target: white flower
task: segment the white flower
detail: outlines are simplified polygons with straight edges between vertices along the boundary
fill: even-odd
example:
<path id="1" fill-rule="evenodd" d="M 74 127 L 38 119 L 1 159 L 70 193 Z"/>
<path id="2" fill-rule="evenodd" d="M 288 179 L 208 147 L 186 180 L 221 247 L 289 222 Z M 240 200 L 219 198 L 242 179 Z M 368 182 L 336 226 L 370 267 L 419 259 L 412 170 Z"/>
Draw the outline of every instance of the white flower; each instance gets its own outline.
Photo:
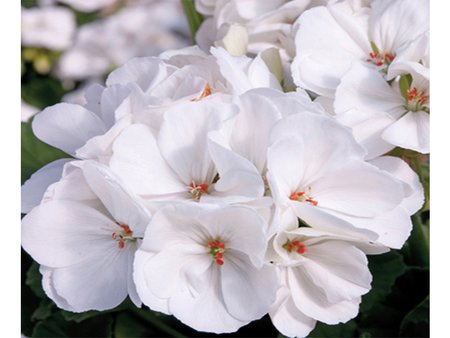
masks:
<path id="1" fill-rule="evenodd" d="M 387 251 L 382 247 L 373 246 L 368 243 L 360 243 L 344 236 L 336 235 L 306 227 L 298 227 L 297 218 L 288 212 L 283 219 L 283 227 L 274 238 L 268 259 L 280 269 L 281 285 L 277 293 L 277 301 L 271 306 L 270 315 L 273 323 L 281 333 L 290 337 L 305 337 L 314 327 L 317 320 L 332 325 L 349 320 L 357 315 L 361 296 L 369 291 L 372 278 L 368 268 L 364 249 L 372 253 L 379 253 Z"/>
<path id="2" fill-rule="evenodd" d="M 28 104 L 22 100 L 21 103 L 21 122 L 28 122 L 35 114 L 39 112 L 39 109 L 33 106 Z"/>
<path id="3" fill-rule="evenodd" d="M 275 293 L 278 286 L 277 274 L 274 268 L 263 264 L 267 242 L 263 231 L 265 227 L 263 219 L 253 210 L 242 206 L 232 206 L 223 208 L 187 203 L 168 207 L 155 214 L 147 230 L 142 244 L 136 255 L 134 267 L 134 278 L 138 292 L 144 303 L 153 309 L 173 315 L 184 323 L 197 330 L 217 333 L 232 332 L 253 320 L 259 319 L 266 314 L 275 298 Z"/>
<path id="4" fill-rule="evenodd" d="M 40 47 L 56 50 L 62 50 L 68 48 L 72 43 L 73 34 L 75 33 L 76 24 L 75 23 L 75 17 L 71 11 L 62 7 L 46 7 L 42 8 L 33 8 L 29 9 L 23 8 L 21 10 L 21 26 L 22 42 L 23 46 Z"/>
<path id="5" fill-rule="evenodd" d="M 425 0 L 374 0 L 371 4 L 371 8 L 356 5 L 346 1 L 325 7 L 315 7 L 302 14 L 297 23 L 299 27 L 295 38 L 296 56 L 292 65 L 292 72 L 296 84 L 324 96 L 332 97 L 343 75 L 351 66 L 355 62 L 365 63 L 370 65 L 384 74 L 388 72 L 389 65 L 394 61 L 397 54 L 407 45 L 429 30 L 429 3 Z"/>
<path id="6" fill-rule="evenodd" d="M 57 0 L 61 3 L 62 3 L 66 4 L 79 11 L 86 12 L 91 12 L 118 2 L 118 0 L 88 0 L 90 1 L 82 0 Z"/>
<path id="7" fill-rule="evenodd" d="M 66 163 L 71 161 L 72 159 L 67 158 L 53 161 L 36 171 L 21 187 L 21 213 L 29 213 L 35 206 L 39 205 L 45 192 L 50 185 L 60 180 L 63 172 L 63 169 Z"/>
<path id="8" fill-rule="evenodd" d="M 260 175 L 250 163 L 227 148 L 226 141 L 233 117 L 236 113 L 236 107 L 212 98 L 208 100 L 180 104 L 166 112 L 159 132 L 154 132 L 143 124 L 135 124 L 124 130 L 114 143 L 110 166 L 135 192 L 149 200 L 184 200 L 213 201 L 217 198 L 223 202 L 249 201 L 263 196 L 264 185 Z"/>
<path id="9" fill-rule="evenodd" d="M 129 295 L 132 301 L 139 307 L 140 303 L 132 278 L 132 266 L 134 255 L 150 219 L 150 215 L 105 166 L 86 161 L 73 165 L 81 167 L 72 169 L 60 182 L 51 186 L 43 203 L 31 211 L 22 221 L 22 246 L 40 264 L 43 277 L 43 287 L 47 294 L 59 307 L 74 312 L 80 312 L 90 310 L 104 310 L 116 307 Z"/>
<path id="10" fill-rule="evenodd" d="M 268 151 L 268 180 L 276 205 L 283 210 L 290 209 L 303 221 L 313 228 L 334 233 L 351 235 L 357 238 L 365 238 L 357 233 L 361 230 L 368 230 L 366 239 L 376 240 L 380 243 L 395 248 L 400 248 L 408 237 L 412 225 L 408 212 L 397 207 L 412 194 L 407 185 L 364 161 L 364 152 L 351 136 L 350 131 L 328 117 L 304 112 L 289 116 L 277 123 L 272 130 L 271 141 Z M 396 224 L 401 223 L 402 227 L 391 227 L 390 223 Z M 372 236 L 373 232 L 378 235 L 378 239 Z M 387 215 L 390 220 L 386 220 Z M 359 230 L 355 232 L 355 227 Z"/>
<path id="11" fill-rule="evenodd" d="M 128 5 L 118 12 L 104 19 L 83 25 L 78 31 L 73 47 L 67 50 L 60 58 L 57 71 L 60 78 L 81 79 L 90 78 L 102 75 L 111 69 L 123 64 L 134 57 L 139 57 L 156 55 L 167 49 L 179 48 L 187 45 L 187 25 L 182 19 L 183 13 L 178 1 L 154 1 L 140 4 Z"/>
<path id="12" fill-rule="evenodd" d="M 404 88 L 400 89 L 398 80 L 389 85 L 380 73 L 374 69 L 361 64 L 355 63 L 343 77 L 336 91 L 334 106 L 337 119 L 343 124 L 352 128 L 355 139 L 368 150 L 367 158 L 373 158 L 382 155 L 397 146 L 425 153 L 429 153 L 429 79 L 418 73 L 412 73 L 412 82 L 408 83 L 406 78 L 402 79 Z"/>
<path id="13" fill-rule="evenodd" d="M 207 0 L 196 1 L 196 9 L 207 16 L 196 34 L 196 41 L 202 49 L 207 50 L 212 46 L 224 46 L 232 55 L 244 55 L 247 51 L 252 54 L 257 54 L 271 47 L 279 48 L 283 59 L 288 60 L 292 58 L 295 50 L 293 42 L 292 24 L 304 10 L 321 2 L 320 1 L 302 0 L 289 1 L 285 0 L 266 1 L 248 0 L 230 0 L 211 2 Z M 234 41 L 230 41 L 232 36 Z M 241 47 L 236 48 L 237 44 Z M 239 52 L 241 54 L 233 54 Z"/>

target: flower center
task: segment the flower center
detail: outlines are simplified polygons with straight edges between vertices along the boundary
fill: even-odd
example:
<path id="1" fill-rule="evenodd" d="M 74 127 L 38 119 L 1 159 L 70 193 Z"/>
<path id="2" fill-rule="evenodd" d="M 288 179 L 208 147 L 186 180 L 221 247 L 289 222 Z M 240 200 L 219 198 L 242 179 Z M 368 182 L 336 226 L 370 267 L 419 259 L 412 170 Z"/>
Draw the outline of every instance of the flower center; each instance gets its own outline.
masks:
<path id="1" fill-rule="evenodd" d="M 386 72 L 388 67 L 394 59 L 395 55 L 389 52 L 381 52 L 383 53 L 377 52 L 371 52 L 370 54 L 369 52 L 369 57 L 366 61 L 376 66 L 379 71 Z"/>
<path id="2" fill-rule="evenodd" d="M 307 247 L 298 240 L 299 239 L 295 239 L 293 240 L 287 240 L 285 244 L 284 243 L 282 247 L 288 252 L 291 253 L 291 252 L 295 252 L 299 254 L 304 254 L 306 251 Z"/>
<path id="3" fill-rule="evenodd" d="M 313 205 L 313 206 L 317 206 L 318 204 L 318 202 L 311 197 L 311 187 L 309 187 L 305 190 L 307 191 L 292 192 L 289 198 L 294 201 L 305 202 L 307 202 Z"/>
<path id="4" fill-rule="evenodd" d="M 193 200 L 198 201 L 203 193 L 208 193 L 209 185 L 205 183 L 197 185 L 195 182 L 193 182 L 188 186 L 188 190 L 192 195 Z"/>
<path id="5" fill-rule="evenodd" d="M 204 98 L 209 97 L 207 96 L 211 95 L 212 91 L 211 86 L 210 88 L 209 84 L 206 84 L 206 85 L 203 90 L 201 94 L 197 97 L 191 100 L 193 102 L 197 102 L 203 99 Z"/>
<path id="6" fill-rule="evenodd" d="M 128 225 L 118 224 L 118 225 L 121 229 L 112 233 L 112 239 L 116 240 L 118 243 L 119 248 L 122 249 L 125 247 L 125 242 L 128 240 L 136 240 L 133 236 L 133 232 Z"/>
<path id="7" fill-rule="evenodd" d="M 210 253 L 213 257 L 214 260 L 216 264 L 220 266 L 224 264 L 224 261 L 222 260 L 224 251 L 225 251 L 225 247 L 224 243 L 217 239 L 216 240 L 208 242 L 207 246 L 210 248 Z"/>
<path id="8" fill-rule="evenodd" d="M 407 91 L 406 100 L 406 108 L 411 111 L 415 111 L 414 112 L 423 110 L 425 111 L 429 110 L 427 105 L 429 101 L 429 96 L 426 95 L 424 91 L 420 91 L 415 87 L 413 87 L 413 88 Z"/>

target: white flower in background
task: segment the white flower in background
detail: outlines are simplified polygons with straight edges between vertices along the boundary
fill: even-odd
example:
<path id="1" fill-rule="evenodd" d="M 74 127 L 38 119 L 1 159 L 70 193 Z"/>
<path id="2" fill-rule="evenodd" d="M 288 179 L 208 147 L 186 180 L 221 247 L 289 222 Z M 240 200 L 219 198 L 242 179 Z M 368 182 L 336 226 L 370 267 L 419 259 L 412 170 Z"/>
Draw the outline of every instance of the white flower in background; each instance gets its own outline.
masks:
<path id="1" fill-rule="evenodd" d="M 296 84 L 317 94 L 332 97 L 342 77 L 350 68 L 355 61 L 370 65 L 384 75 L 389 74 L 389 65 L 394 62 L 397 55 L 404 47 L 412 42 L 429 30 L 429 2 L 425 0 L 373 0 L 370 8 L 355 4 L 355 2 L 342 2 L 326 7 L 318 7 L 310 9 L 301 15 L 297 23 L 298 27 L 295 40 L 296 50 L 296 56 L 292 65 L 292 73 Z M 417 62 L 424 57 L 418 56 Z"/>
<path id="2" fill-rule="evenodd" d="M 119 2 L 118 0 L 88 0 L 90 1 L 82 0 L 58 0 L 59 3 L 65 4 L 79 11 L 86 12 L 91 12 L 113 4 Z"/>
<path id="3" fill-rule="evenodd" d="M 265 222 L 254 210 L 241 206 L 219 207 L 189 203 L 168 207 L 155 214 L 147 229 L 141 247 L 137 252 L 134 267 L 134 278 L 139 295 L 144 303 L 151 308 L 168 314 L 172 314 L 184 323 L 197 330 L 218 333 L 233 332 L 242 326 L 265 315 L 275 299 L 278 282 L 276 271 L 272 266 L 264 264 L 264 257 L 267 245 L 267 240 L 264 233 Z"/>
<path id="4" fill-rule="evenodd" d="M 394 248 L 400 248 L 406 240 L 411 229 L 410 213 L 402 208 L 398 208 L 404 200 L 413 194 L 408 184 L 364 161 L 364 151 L 354 140 L 349 130 L 328 117 L 304 112 L 289 116 L 276 124 L 272 130 L 268 152 L 268 180 L 275 203 L 282 210 L 291 209 L 303 222 L 316 229 L 341 234 L 347 234 L 361 238 L 355 231 L 355 227 L 360 230 L 368 230 L 367 239 L 375 240 L 379 243 Z M 378 237 L 373 239 L 372 232 L 377 233 Z M 391 223 L 402 226 L 391 227 Z"/>
<path id="5" fill-rule="evenodd" d="M 50 187 L 42 204 L 32 210 L 22 221 L 22 246 L 41 266 L 40 270 L 43 275 L 43 287 L 47 294 L 59 307 L 72 312 L 79 312 L 91 310 L 105 310 L 117 307 L 128 295 L 137 307 L 141 304 L 132 279 L 132 266 L 135 254 L 150 218 L 149 212 L 141 206 L 136 198 L 127 191 L 116 177 L 105 166 L 92 162 L 87 161 L 74 163 L 74 168 L 59 182 Z"/>
<path id="6" fill-rule="evenodd" d="M 133 57 L 156 55 L 167 49 L 180 48 L 188 44 L 187 35 L 188 28 L 179 1 L 161 1 L 145 2 L 127 6 L 118 12 L 107 17 L 80 27 L 73 46 L 64 53 L 59 61 L 57 72 L 58 76 L 63 79 L 83 79 L 102 75 L 112 68 L 122 65 Z"/>
<path id="7" fill-rule="evenodd" d="M 291 337 L 306 337 L 314 327 L 317 320 L 331 325 L 346 322 L 357 315 L 362 295 L 366 294 L 371 288 L 371 275 L 367 265 L 367 260 L 364 249 L 370 253 L 381 253 L 386 251 L 386 248 L 374 246 L 369 243 L 359 243 L 351 238 L 305 227 L 298 227 L 297 218 L 289 212 L 284 215 L 283 226 L 271 243 L 268 259 L 280 270 L 281 280 L 281 285 L 277 293 L 277 299 L 269 312 L 273 323 L 282 334 Z"/>
<path id="8" fill-rule="evenodd" d="M 22 100 L 21 103 L 21 122 L 28 122 L 35 114 L 39 112 L 39 109 L 29 104 L 28 104 Z"/>
<path id="9" fill-rule="evenodd" d="M 367 158 L 374 158 L 388 152 L 396 146 L 417 151 L 421 153 L 429 153 L 429 79 L 418 73 L 413 73 L 411 84 L 405 76 L 399 81 L 395 81 L 390 85 L 376 69 L 355 63 L 348 72 L 344 74 L 339 85 L 336 90 L 334 105 L 337 121 L 352 128 L 355 139 L 368 150 Z M 424 67 L 419 64 L 416 68 Z"/>
<path id="10" fill-rule="evenodd" d="M 280 48 L 282 59 L 289 60 L 294 56 L 295 49 L 293 41 L 292 24 L 303 11 L 311 6 L 327 3 L 326 1 L 296 0 L 292 1 L 284 0 L 267 1 L 247 0 L 230 0 L 220 1 L 196 0 L 196 7 L 199 12 L 206 15 L 206 19 L 202 24 L 196 35 L 196 41 L 202 49 L 207 50 L 213 45 L 225 47 L 232 55 L 243 55 L 247 53 L 256 54 L 272 47 Z"/>
<path id="11" fill-rule="evenodd" d="M 63 50 L 69 47 L 72 43 L 73 36 L 76 28 L 75 17 L 71 11 L 65 8 L 59 7 L 45 7 L 41 8 L 32 8 L 28 9 L 24 8 L 21 9 L 21 39 L 24 46 L 45 48 L 53 50 Z"/>

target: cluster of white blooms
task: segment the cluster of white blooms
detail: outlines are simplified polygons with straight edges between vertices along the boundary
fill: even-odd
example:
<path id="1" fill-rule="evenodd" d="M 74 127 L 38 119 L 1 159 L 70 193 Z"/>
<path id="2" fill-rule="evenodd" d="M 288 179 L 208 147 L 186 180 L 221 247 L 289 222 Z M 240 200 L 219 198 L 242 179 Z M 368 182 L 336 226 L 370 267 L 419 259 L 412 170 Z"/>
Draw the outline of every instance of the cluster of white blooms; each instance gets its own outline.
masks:
<path id="1" fill-rule="evenodd" d="M 238 27 L 206 52 L 195 46 L 166 52 L 157 57 L 134 58 L 108 75 L 105 86 L 93 85 L 85 91 L 85 104 L 59 103 L 38 113 L 32 123 L 35 136 L 72 156 L 52 162 L 35 173 L 22 187 L 22 246 L 39 263 L 46 294 L 62 309 L 75 312 L 113 309 L 128 296 L 136 306 L 146 305 L 152 310 L 170 314 L 196 330 L 217 333 L 233 332 L 268 313 L 278 331 L 289 337 L 305 337 L 318 321 L 330 324 L 344 323 L 357 315 L 362 296 L 371 290 L 371 276 L 366 255 L 402 248 L 412 229 L 411 217 L 424 203 L 423 189 L 415 172 L 400 158 L 384 155 L 396 145 L 426 153 L 428 149 L 428 1 L 420 0 L 266 1 L 246 0 L 197 1 L 198 11 L 212 15 L 203 25 Z M 288 69 L 296 89 L 285 93 L 286 73 Z M 251 56 L 235 54 L 243 44 Z M 277 52 L 290 44 L 289 58 Z M 284 37 L 294 33 L 291 43 L 284 45 Z"/>
<path id="2" fill-rule="evenodd" d="M 188 29 L 186 20 L 183 16 L 182 7 L 178 0 L 59 0 L 59 4 L 68 5 L 79 12 L 90 12 L 100 10 L 97 20 L 77 27 L 74 11 L 65 6 L 58 6 L 54 0 L 41 0 L 38 7 L 27 9 L 22 7 L 22 45 L 30 47 L 38 47 L 63 52 L 55 66 L 55 74 L 62 80 L 72 79 L 77 80 L 94 79 L 98 78 L 113 68 L 121 65 L 133 57 L 156 55 L 167 49 L 181 48 L 188 45 L 187 33 Z"/>

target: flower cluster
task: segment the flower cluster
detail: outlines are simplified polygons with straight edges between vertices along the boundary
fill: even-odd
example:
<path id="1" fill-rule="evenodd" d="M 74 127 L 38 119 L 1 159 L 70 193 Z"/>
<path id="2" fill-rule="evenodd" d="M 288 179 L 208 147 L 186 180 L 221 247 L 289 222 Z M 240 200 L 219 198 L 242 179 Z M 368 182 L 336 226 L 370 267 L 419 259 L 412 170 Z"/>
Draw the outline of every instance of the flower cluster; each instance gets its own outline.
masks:
<path id="1" fill-rule="evenodd" d="M 39 139 L 71 155 L 40 168 L 22 187 L 22 246 L 40 265 L 44 291 L 60 308 L 75 312 L 114 309 L 128 296 L 136 306 L 146 305 L 152 310 L 172 315 L 196 330 L 217 333 L 233 332 L 267 314 L 281 334 L 291 337 L 305 337 L 318 321 L 334 325 L 356 317 L 362 296 L 370 291 L 372 279 L 366 256 L 401 248 L 409 236 L 412 226 L 410 217 L 423 205 L 423 189 L 416 174 L 402 159 L 384 155 L 396 146 L 427 153 L 429 105 L 428 82 L 428 3 L 424 0 L 273 1 L 265 7 L 255 0 L 197 1 L 198 10 L 208 17 L 199 31 L 200 37 L 214 25 L 219 35 L 201 43 L 206 52 L 195 46 L 166 52 L 157 57 L 134 58 L 110 73 L 104 86 L 94 84 L 85 91 L 85 104 L 60 103 L 42 110 L 33 120 L 33 131 Z"/>

